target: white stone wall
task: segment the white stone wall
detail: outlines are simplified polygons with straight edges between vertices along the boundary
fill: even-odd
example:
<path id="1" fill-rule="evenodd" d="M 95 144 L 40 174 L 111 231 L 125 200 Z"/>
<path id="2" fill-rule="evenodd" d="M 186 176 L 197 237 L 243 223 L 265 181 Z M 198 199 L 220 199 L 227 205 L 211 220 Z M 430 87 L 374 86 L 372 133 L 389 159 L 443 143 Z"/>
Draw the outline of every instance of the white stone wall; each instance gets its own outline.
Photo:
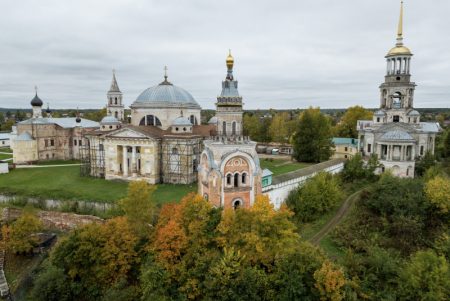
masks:
<path id="1" fill-rule="evenodd" d="M 316 175 L 319 171 L 304 176 L 286 181 L 275 185 L 271 185 L 263 188 L 263 194 L 268 196 L 273 204 L 275 209 L 279 209 L 281 205 L 286 199 L 290 191 L 294 190 L 296 188 L 300 185 L 304 184 L 306 180 Z M 322 171 L 328 172 L 333 174 L 338 173 L 342 171 L 344 167 L 344 163 L 342 162 L 337 164 L 321 170 Z"/>
<path id="2" fill-rule="evenodd" d="M 26 141 L 16 140 L 13 143 L 13 163 L 20 164 L 26 163 L 32 161 L 38 161 L 37 145 L 35 140 L 30 141 Z"/>
<path id="3" fill-rule="evenodd" d="M 8 173 L 9 171 L 8 167 L 8 163 L 1 163 L 0 161 L 0 174 Z"/>
<path id="4" fill-rule="evenodd" d="M 156 116 L 160 120 L 162 125 L 161 128 L 164 130 L 168 129 L 172 124 L 173 120 L 174 120 L 182 115 L 188 119 L 193 114 L 197 119 L 198 124 L 202 123 L 201 122 L 200 109 L 191 109 L 169 108 L 160 108 L 162 109 L 154 108 L 137 108 L 132 110 L 131 114 L 132 112 L 131 125 L 139 126 L 140 122 L 142 118 L 148 115 L 152 115 Z"/>

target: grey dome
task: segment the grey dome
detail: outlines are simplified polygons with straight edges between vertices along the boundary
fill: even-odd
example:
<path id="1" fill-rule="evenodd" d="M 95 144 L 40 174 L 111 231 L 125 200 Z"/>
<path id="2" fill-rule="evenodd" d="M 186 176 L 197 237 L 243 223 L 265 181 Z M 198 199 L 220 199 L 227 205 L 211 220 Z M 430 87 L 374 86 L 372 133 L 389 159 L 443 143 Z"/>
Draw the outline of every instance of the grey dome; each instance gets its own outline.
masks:
<path id="1" fill-rule="evenodd" d="M 160 84 L 156 86 L 151 87 L 145 90 L 138 96 L 136 100 L 131 107 L 145 107 L 168 108 L 185 108 L 202 109 L 190 93 L 183 89 L 172 84 L 166 80 Z"/>
<path id="2" fill-rule="evenodd" d="M 105 124 L 114 124 L 121 123 L 113 116 L 107 116 L 103 117 L 103 118 L 100 123 Z"/>
<path id="3" fill-rule="evenodd" d="M 208 122 L 208 124 L 217 124 L 218 120 L 219 119 L 215 116 L 213 116 Z"/>
<path id="4" fill-rule="evenodd" d="M 414 138 L 408 133 L 404 131 L 398 130 L 392 130 L 394 131 L 389 131 L 382 135 L 381 139 L 379 140 L 386 141 L 390 141 L 409 140 L 414 140 Z"/>
<path id="5" fill-rule="evenodd" d="M 42 106 L 43 104 L 42 100 L 38 97 L 37 92 L 35 96 L 31 101 L 31 105 L 34 106 Z"/>
<path id="6" fill-rule="evenodd" d="M 377 116 L 385 116 L 386 114 L 383 110 L 379 110 L 375 112 L 374 115 Z"/>
<path id="7" fill-rule="evenodd" d="M 179 117 L 175 119 L 172 123 L 172 125 L 177 126 L 192 126 L 192 124 L 189 119 L 188 119 L 184 117 Z"/>
<path id="8" fill-rule="evenodd" d="M 409 112 L 408 115 L 409 116 L 420 116 L 420 113 L 418 112 L 419 111 L 413 110 Z"/>

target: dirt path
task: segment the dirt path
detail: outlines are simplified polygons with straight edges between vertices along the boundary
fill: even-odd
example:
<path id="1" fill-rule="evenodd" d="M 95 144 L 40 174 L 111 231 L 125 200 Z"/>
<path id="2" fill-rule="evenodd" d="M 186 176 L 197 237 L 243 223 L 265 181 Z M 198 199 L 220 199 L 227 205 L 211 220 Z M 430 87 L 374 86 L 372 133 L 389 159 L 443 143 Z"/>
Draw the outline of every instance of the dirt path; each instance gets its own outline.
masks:
<path id="1" fill-rule="evenodd" d="M 318 245 L 323 238 L 335 228 L 343 219 L 349 212 L 351 206 L 358 197 L 362 190 L 359 190 L 351 195 L 346 199 L 333 218 L 325 225 L 324 225 L 322 229 L 310 239 L 310 242 L 315 245 Z"/>

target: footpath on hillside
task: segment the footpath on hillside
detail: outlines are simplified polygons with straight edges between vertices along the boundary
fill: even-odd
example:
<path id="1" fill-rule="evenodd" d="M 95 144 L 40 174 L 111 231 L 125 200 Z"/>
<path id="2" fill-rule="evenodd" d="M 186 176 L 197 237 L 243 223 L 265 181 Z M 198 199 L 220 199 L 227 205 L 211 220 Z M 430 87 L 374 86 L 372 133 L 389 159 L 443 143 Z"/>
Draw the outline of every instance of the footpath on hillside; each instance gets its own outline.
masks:
<path id="1" fill-rule="evenodd" d="M 335 215 L 328 223 L 324 225 L 322 229 L 318 232 L 311 238 L 309 240 L 313 245 L 318 245 L 322 239 L 334 229 L 345 217 L 350 211 L 352 205 L 359 196 L 362 191 L 363 190 L 359 190 L 348 197 L 341 206 Z"/>

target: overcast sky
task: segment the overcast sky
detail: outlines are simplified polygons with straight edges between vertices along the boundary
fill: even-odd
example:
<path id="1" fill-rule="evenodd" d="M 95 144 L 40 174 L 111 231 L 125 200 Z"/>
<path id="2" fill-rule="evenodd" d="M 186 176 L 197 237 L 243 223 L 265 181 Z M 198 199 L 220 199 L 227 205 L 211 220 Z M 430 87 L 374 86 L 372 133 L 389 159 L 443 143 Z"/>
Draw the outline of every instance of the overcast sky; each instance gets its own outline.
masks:
<path id="1" fill-rule="evenodd" d="M 54 108 L 100 108 L 106 105 L 106 93 L 111 83 L 111 70 L 115 68 L 120 89 L 124 94 L 124 103 L 128 107 L 143 90 L 162 81 L 164 64 L 168 66 L 170 81 L 190 92 L 203 108 L 212 108 L 226 73 L 225 60 L 229 47 L 235 58 L 234 72 L 247 109 L 275 109 L 304 108 L 311 105 L 326 108 L 342 108 L 354 105 L 379 107 L 378 87 L 383 81 L 386 68 L 384 56 L 394 46 L 399 12 L 399 0 L 256 0 L 252 1 L 176 0 L 103 0 L 54 0 L 18 1 L 0 0 L 2 14 L 0 21 L 0 107 L 28 108 L 37 84 L 40 98 Z M 417 84 L 415 99 L 415 107 L 450 107 L 450 0 L 405 0 L 404 41 L 414 54 L 412 65 L 412 78 Z"/>

